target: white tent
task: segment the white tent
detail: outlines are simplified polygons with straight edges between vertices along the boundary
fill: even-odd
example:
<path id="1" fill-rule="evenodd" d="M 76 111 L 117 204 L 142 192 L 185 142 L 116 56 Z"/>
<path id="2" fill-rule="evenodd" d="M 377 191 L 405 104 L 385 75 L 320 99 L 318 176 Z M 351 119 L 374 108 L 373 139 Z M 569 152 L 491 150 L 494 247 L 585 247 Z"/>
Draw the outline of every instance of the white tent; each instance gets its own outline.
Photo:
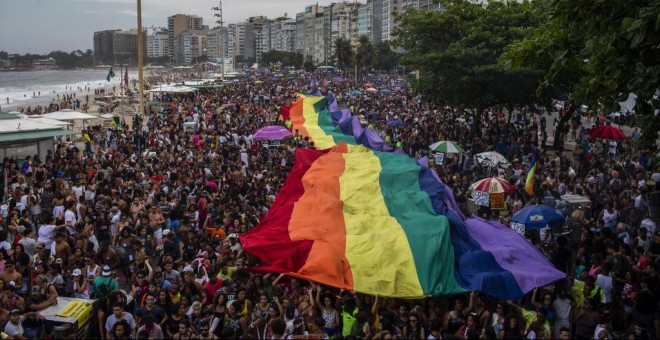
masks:
<path id="1" fill-rule="evenodd" d="M 47 124 L 39 121 L 37 119 L 21 118 L 15 119 L 3 119 L 0 125 L 0 133 L 11 133 L 28 131 L 49 130 L 58 129 L 58 127 L 51 124 Z"/>
<path id="2" fill-rule="evenodd" d="M 32 116 L 34 117 L 28 117 L 27 119 L 35 121 L 46 124 L 48 124 L 56 126 L 65 126 L 73 124 L 69 122 L 68 122 L 40 116 L 35 116 L 37 117 Z"/>
<path id="3" fill-rule="evenodd" d="M 86 120 L 97 119 L 97 117 L 92 115 L 72 110 L 68 109 L 63 110 L 44 114 L 43 113 L 42 117 L 54 119 L 59 120 L 66 120 L 64 121 L 73 120 Z"/>

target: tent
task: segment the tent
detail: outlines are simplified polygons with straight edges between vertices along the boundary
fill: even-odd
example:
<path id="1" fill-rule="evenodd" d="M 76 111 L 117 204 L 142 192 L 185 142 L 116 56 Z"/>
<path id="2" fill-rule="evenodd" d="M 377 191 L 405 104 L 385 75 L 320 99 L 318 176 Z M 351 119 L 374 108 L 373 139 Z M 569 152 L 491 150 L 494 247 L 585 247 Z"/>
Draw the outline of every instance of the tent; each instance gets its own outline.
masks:
<path id="1" fill-rule="evenodd" d="M 89 114 L 76 111 L 68 109 L 64 109 L 64 110 L 43 114 L 42 117 L 47 118 L 58 120 L 70 121 L 75 120 L 86 120 L 97 119 L 98 117 Z"/>

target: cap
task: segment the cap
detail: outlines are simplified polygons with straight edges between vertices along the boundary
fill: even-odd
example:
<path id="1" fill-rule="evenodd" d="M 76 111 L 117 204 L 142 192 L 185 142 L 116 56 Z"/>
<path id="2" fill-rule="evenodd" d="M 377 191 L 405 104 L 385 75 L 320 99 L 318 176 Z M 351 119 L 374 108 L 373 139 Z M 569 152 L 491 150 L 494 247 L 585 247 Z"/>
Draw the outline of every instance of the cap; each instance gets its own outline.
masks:
<path id="1" fill-rule="evenodd" d="M 237 238 L 237 234 L 236 233 L 232 233 L 228 235 L 228 238 Z"/>
<path id="2" fill-rule="evenodd" d="M 162 231 L 162 235 L 165 236 L 169 235 L 171 232 L 169 229 L 166 229 Z"/>
<path id="3" fill-rule="evenodd" d="M 21 311 L 18 309 L 12 309 L 10 313 L 11 315 L 20 314 Z"/>
<path id="4" fill-rule="evenodd" d="M 104 267 L 103 265 L 102 272 L 102 276 L 110 276 L 111 274 L 111 268 L 109 266 L 105 265 Z"/>
<path id="5" fill-rule="evenodd" d="M 81 270 L 76 268 L 76 269 L 73 270 L 72 275 L 75 276 L 81 276 L 82 273 Z"/>

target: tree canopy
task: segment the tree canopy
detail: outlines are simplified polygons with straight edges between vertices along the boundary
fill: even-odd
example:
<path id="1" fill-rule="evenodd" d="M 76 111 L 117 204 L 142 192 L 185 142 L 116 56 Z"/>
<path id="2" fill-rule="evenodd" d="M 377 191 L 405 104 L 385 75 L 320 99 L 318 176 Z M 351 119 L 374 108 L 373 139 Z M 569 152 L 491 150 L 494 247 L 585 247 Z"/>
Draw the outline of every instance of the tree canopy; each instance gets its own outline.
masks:
<path id="1" fill-rule="evenodd" d="M 641 0 L 637 1 L 617 0 L 586 2 L 567 0 L 545 0 L 536 2 L 537 10 L 544 18 L 530 35 L 508 47 L 504 59 L 513 70 L 537 65 L 549 59 L 548 67 L 538 91 L 545 91 L 551 88 L 565 88 L 574 104 L 585 104 L 602 109 L 606 114 L 619 110 L 618 102 L 626 99 L 631 92 L 637 95 L 635 124 L 642 127 L 642 137 L 640 141 L 643 147 L 655 149 L 660 127 L 660 118 L 656 113 L 659 107 L 658 95 L 660 80 L 660 0 Z"/>
<path id="2" fill-rule="evenodd" d="M 506 46 L 526 36 L 536 24 L 537 16 L 529 2 L 505 2 L 495 1 L 479 4 L 456 0 L 441 1 L 445 11 L 424 11 L 408 10 L 400 16 L 398 28 L 394 32 L 396 38 L 394 44 L 404 50 L 401 57 L 401 63 L 419 71 L 419 79 L 413 82 L 413 88 L 429 101 L 458 106 L 475 106 L 480 109 L 489 105 L 519 103 L 528 103 L 534 101 L 536 86 L 542 74 L 540 70 L 519 68 L 515 70 L 507 69 L 499 60 Z"/>

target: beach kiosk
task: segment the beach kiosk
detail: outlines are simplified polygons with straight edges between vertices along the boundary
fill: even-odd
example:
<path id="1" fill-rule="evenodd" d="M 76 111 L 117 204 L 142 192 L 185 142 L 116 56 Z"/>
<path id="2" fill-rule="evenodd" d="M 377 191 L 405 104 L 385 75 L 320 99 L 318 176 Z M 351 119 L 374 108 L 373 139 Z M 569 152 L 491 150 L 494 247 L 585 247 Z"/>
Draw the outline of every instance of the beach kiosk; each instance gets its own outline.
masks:
<path id="1" fill-rule="evenodd" d="M 81 339 L 87 338 L 88 332 L 94 313 L 94 303 L 96 300 L 67 297 L 58 297 L 57 304 L 51 306 L 39 312 L 45 319 L 45 325 L 46 329 L 52 330 L 53 335 L 63 331 L 67 328 L 73 328 L 76 333 L 76 338 Z"/>

